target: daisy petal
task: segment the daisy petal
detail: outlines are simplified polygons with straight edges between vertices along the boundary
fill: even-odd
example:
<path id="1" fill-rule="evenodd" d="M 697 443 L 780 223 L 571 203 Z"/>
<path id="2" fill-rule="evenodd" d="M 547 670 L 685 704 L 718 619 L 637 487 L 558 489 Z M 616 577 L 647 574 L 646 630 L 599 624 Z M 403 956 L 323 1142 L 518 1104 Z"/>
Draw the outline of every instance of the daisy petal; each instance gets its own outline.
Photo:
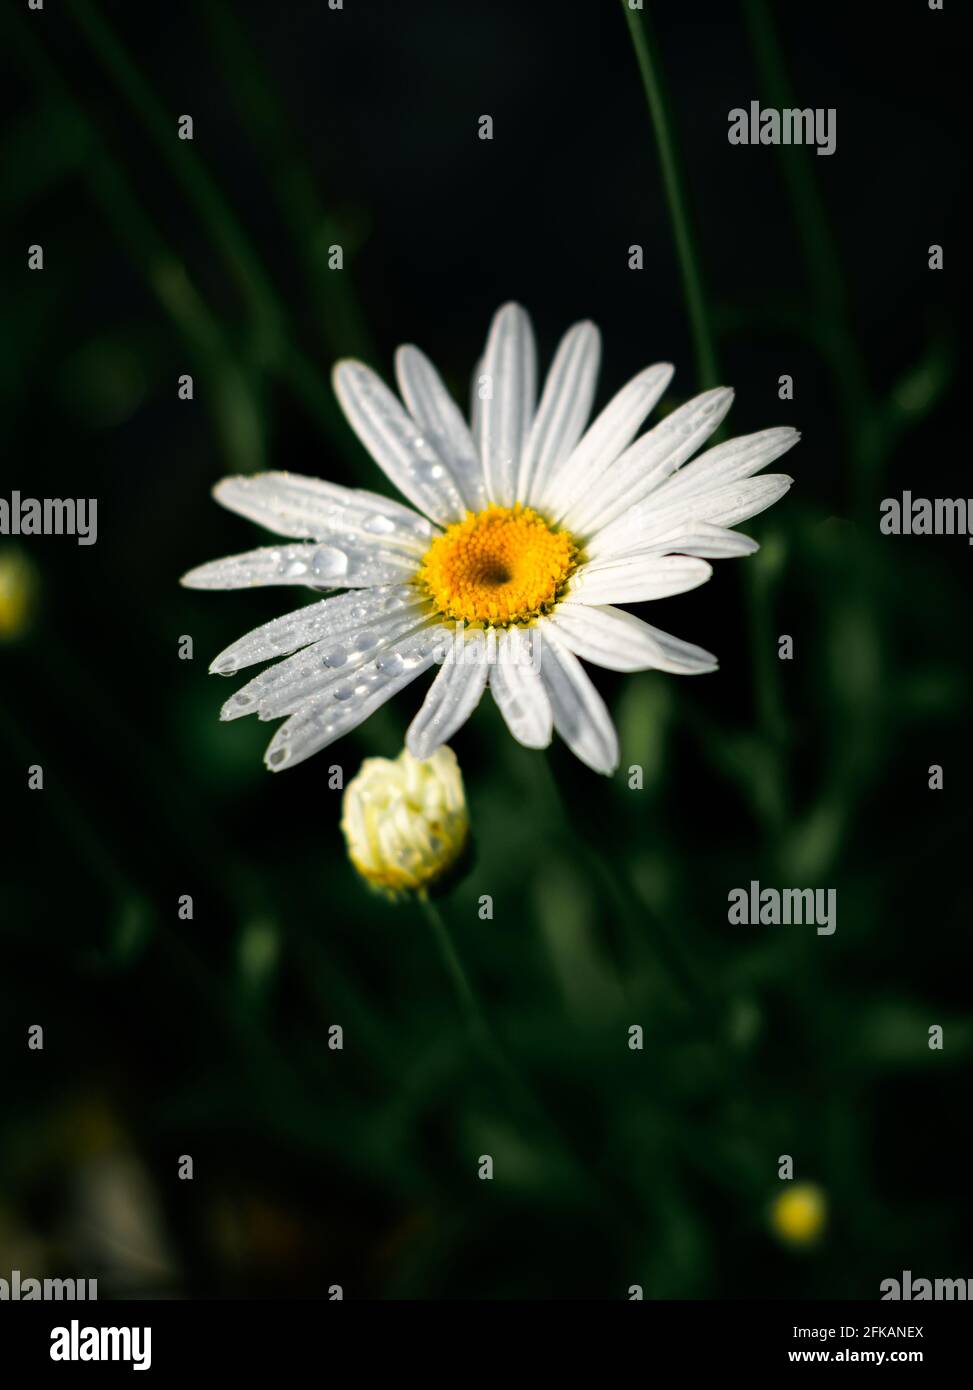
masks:
<path id="1" fill-rule="evenodd" d="M 540 675 L 534 649 L 535 629 L 509 628 L 501 633 L 498 643 L 498 659 L 490 671 L 490 686 L 492 694 L 510 733 L 523 746 L 534 749 L 546 748 L 552 742 L 553 718 L 550 702 Z"/>
<path id="2" fill-rule="evenodd" d="M 215 658 L 209 669 L 211 673 L 230 675 L 239 670 L 272 658 L 285 656 L 325 637 L 336 637 L 348 632 L 356 632 L 376 619 L 399 610 L 409 610 L 421 614 L 428 604 L 411 585 L 382 585 L 364 592 L 354 591 L 334 596 L 306 606 L 260 626 L 228 647 Z"/>
<path id="3" fill-rule="evenodd" d="M 557 629 L 549 619 L 542 619 L 537 626 L 542 638 L 541 676 L 550 701 L 555 729 L 577 757 L 594 771 L 608 775 L 616 770 L 619 755 L 617 735 L 605 704 L 573 653 L 559 638 Z"/>
<path id="4" fill-rule="evenodd" d="M 344 360 L 336 364 L 333 374 L 334 389 L 346 417 L 365 447 L 400 492 L 427 516 L 444 526 L 465 515 L 465 505 L 446 463 L 425 436 L 421 427 L 410 417 L 396 397 L 374 372 L 363 364 L 353 360 Z"/>
<path id="5" fill-rule="evenodd" d="M 282 725 L 269 745 L 265 755 L 265 763 L 271 771 L 278 771 L 303 761 L 357 727 L 389 699 L 418 677 L 433 664 L 444 640 L 444 629 L 431 630 L 395 646 L 353 674 L 348 681 L 329 688 L 322 696 L 305 704 Z"/>
<path id="6" fill-rule="evenodd" d="M 373 662 L 387 650 L 430 625 L 427 615 L 411 612 L 386 616 L 360 629 L 338 637 L 328 636 L 257 675 L 226 701 L 219 716 L 223 720 L 231 720 L 255 713 L 263 720 L 294 713 L 303 705 L 323 694 L 330 687 L 349 682 L 362 667 Z"/>
<path id="7" fill-rule="evenodd" d="M 552 474 L 545 492 L 544 504 L 554 520 L 563 515 L 579 495 L 585 492 L 619 456 L 635 436 L 645 418 L 664 393 L 675 371 L 670 363 L 660 363 L 645 369 L 616 394 L 587 430 L 576 447 L 556 473 Z"/>
<path id="8" fill-rule="evenodd" d="M 407 730 L 405 744 L 410 753 L 420 761 L 429 757 L 464 724 L 478 704 L 486 684 L 488 672 L 485 641 L 461 639 L 452 643 L 445 661 L 428 691 L 422 706 Z"/>
<path id="9" fill-rule="evenodd" d="M 587 551 L 592 561 L 610 561 L 637 555 L 685 555 L 709 559 L 733 558 L 755 553 L 760 545 L 749 536 L 720 526 L 686 520 L 674 527 L 660 524 L 657 514 L 648 513 L 640 518 L 620 518 L 616 526 L 607 528 L 588 544 Z"/>
<path id="10" fill-rule="evenodd" d="M 638 509 L 625 519 L 628 526 L 641 522 L 644 527 L 643 535 L 653 541 L 658 537 L 683 528 L 697 530 L 700 523 L 723 528 L 732 527 L 770 507 L 789 490 L 794 480 L 786 475 L 764 475 L 734 483 L 667 505 Z M 590 547 L 600 553 L 612 553 L 613 528 L 607 528 Z"/>
<path id="11" fill-rule="evenodd" d="M 688 402 L 674 411 L 634 443 L 606 472 L 596 487 L 588 487 L 564 516 L 564 525 L 583 536 L 592 535 L 645 498 L 679 467 L 720 424 L 733 401 L 733 392 L 727 388 L 716 388 Z"/>
<path id="12" fill-rule="evenodd" d="M 622 671 L 657 669 L 676 674 L 690 675 L 711 672 L 717 668 L 717 659 L 703 649 L 678 639 L 623 610 L 608 606 L 598 607 L 564 604 L 548 620 L 571 650 L 583 659 L 611 670 Z"/>
<path id="13" fill-rule="evenodd" d="M 487 503 L 482 467 L 473 437 L 459 408 L 447 390 L 438 373 L 425 355 L 416 347 L 407 344 L 397 350 L 395 361 L 399 389 L 410 413 L 438 453 L 448 464 L 467 508 L 474 511 L 482 509 Z"/>
<path id="14" fill-rule="evenodd" d="M 483 379 L 484 365 L 484 359 L 481 357 L 475 366 L 470 385 L 470 430 L 478 451 L 481 429 L 481 418 L 482 406 L 481 391 L 484 387 Z"/>
<path id="15" fill-rule="evenodd" d="M 707 581 L 712 573 L 712 567 L 704 560 L 678 555 L 635 554 L 631 556 L 591 562 L 582 566 L 569 583 L 565 602 L 582 604 L 631 603 L 650 601 L 689 591 Z"/>
<path id="16" fill-rule="evenodd" d="M 285 472 L 226 477 L 212 489 L 215 499 L 227 508 L 283 536 L 320 539 L 343 539 L 353 537 L 367 544 L 376 544 L 406 550 L 420 558 L 437 532 L 426 518 L 397 502 L 364 490 L 356 490 Z"/>
<path id="17" fill-rule="evenodd" d="M 208 563 L 193 569 L 182 578 L 181 583 L 188 588 L 219 590 L 286 585 L 304 585 L 318 589 L 364 587 L 405 581 L 416 573 L 418 562 L 414 555 L 371 544 L 363 545 L 343 541 L 340 546 L 308 543 L 261 548 Z"/>
<path id="18" fill-rule="evenodd" d="M 523 503 L 530 504 L 543 495 L 546 481 L 569 455 L 580 438 L 588 419 L 594 397 L 600 358 L 600 335 L 595 325 L 589 322 L 582 322 L 571 328 L 562 339 L 548 373 L 539 406 L 528 436 L 521 460 L 517 496 Z"/>
<path id="19" fill-rule="evenodd" d="M 533 419 L 536 391 L 536 355 L 532 328 L 526 312 L 518 304 L 506 304 L 494 317 L 487 340 L 482 369 L 488 393 L 481 401 L 477 417 L 478 439 L 488 498 L 493 503 L 509 507 L 515 503 L 520 459 Z"/>
<path id="20" fill-rule="evenodd" d="M 782 426 L 735 438 L 710 449 L 689 463 L 661 486 L 653 496 L 654 502 L 663 507 L 676 500 L 681 501 L 748 478 L 791 449 L 801 439 L 798 430 Z"/>

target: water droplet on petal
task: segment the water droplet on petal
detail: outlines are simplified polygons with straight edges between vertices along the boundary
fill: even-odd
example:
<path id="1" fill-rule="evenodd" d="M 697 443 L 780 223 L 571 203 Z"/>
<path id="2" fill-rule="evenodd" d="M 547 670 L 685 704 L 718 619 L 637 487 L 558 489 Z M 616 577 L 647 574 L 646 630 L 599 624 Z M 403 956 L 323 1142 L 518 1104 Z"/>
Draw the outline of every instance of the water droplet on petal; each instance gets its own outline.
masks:
<path id="1" fill-rule="evenodd" d="M 313 572 L 316 577 L 332 579 L 341 577 L 347 573 L 349 565 L 348 557 L 346 553 L 334 547 L 322 546 L 315 550 L 312 565 Z"/>
<path id="2" fill-rule="evenodd" d="M 377 658 L 375 664 L 376 670 L 387 676 L 396 676 L 406 669 L 406 664 L 401 654 L 397 652 L 391 652 Z"/>

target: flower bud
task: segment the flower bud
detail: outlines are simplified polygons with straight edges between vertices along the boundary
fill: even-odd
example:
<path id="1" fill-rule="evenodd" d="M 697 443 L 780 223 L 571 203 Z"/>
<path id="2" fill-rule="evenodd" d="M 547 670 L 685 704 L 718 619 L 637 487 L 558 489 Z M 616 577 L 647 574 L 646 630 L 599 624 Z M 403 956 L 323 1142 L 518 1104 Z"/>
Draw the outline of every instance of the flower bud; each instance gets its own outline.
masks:
<path id="1" fill-rule="evenodd" d="M 357 870 L 370 884 L 392 896 L 428 889 L 455 865 L 467 843 L 469 824 L 461 774 L 455 754 L 445 745 L 421 762 L 405 750 L 394 760 L 377 757 L 366 759 L 344 792 L 342 826 L 350 859 Z"/>

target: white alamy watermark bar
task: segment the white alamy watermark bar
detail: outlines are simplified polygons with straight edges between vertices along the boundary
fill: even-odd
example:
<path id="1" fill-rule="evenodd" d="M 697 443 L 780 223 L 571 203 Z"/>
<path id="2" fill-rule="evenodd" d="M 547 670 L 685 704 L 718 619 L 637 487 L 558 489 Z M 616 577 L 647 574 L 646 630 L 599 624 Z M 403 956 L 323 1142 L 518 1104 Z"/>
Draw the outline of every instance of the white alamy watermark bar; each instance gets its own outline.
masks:
<path id="1" fill-rule="evenodd" d="M 818 155 L 832 155 L 836 148 L 836 108 L 779 108 L 761 107 L 758 100 L 752 100 L 747 108 L 739 107 L 728 111 L 728 142 L 735 145 L 814 145 Z"/>
<path id="2" fill-rule="evenodd" d="M 887 535 L 966 535 L 973 545 L 973 499 L 959 498 L 938 498 L 914 497 L 911 491 L 905 490 L 900 497 L 884 498 L 880 504 L 881 519 L 879 525 L 880 533 Z"/>
<path id="3" fill-rule="evenodd" d="M 53 1278 L 39 1278 L 23 1275 L 20 1270 L 16 1269 L 11 1272 L 9 1279 L 0 1278 L 0 1301 L 32 1301 L 37 1300 L 66 1301 L 97 1301 L 97 1279 Z"/>
<path id="4" fill-rule="evenodd" d="M 75 536 L 79 545 L 93 545 L 97 539 L 97 498 L 43 498 L 23 497 L 19 490 L 14 490 L 8 499 L 0 496 L 0 535 L 28 536 L 33 535 L 66 535 Z"/>
<path id="5" fill-rule="evenodd" d="M 836 902 L 837 894 L 835 889 L 761 888 L 759 881 L 750 881 L 749 888 L 737 887 L 728 892 L 728 920 L 731 924 L 816 925 L 818 935 L 832 935 L 836 928 Z"/>

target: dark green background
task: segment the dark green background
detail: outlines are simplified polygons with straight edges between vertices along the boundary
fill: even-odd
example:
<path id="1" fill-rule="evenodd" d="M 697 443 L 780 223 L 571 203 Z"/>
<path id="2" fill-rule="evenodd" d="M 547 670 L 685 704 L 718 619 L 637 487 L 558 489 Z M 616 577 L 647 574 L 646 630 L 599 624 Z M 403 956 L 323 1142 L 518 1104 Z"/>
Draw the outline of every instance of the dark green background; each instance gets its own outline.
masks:
<path id="1" fill-rule="evenodd" d="M 3 14 L 2 256 L 4 493 L 99 498 L 99 543 L 87 549 L 62 536 L 21 541 L 39 590 L 27 630 L 2 649 L 3 926 L 0 938 L 0 1272 L 101 1275 L 101 1293 L 300 1295 L 399 1298 L 622 1298 L 635 1282 L 651 1297 L 874 1297 L 887 1276 L 969 1277 L 969 1206 L 969 551 L 965 537 L 881 537 L 878 506 L 885 495 L 966 496 L 969 477 L 955 307 L 967 256 L 956 205 L 968 175 L 960 6 L 732 3 L 652 6 L 724 381 L 737 387 L 731 432 L 795 423 L 805 438 L 783 465 L 797 480 L 786 500 L 745 527 L 764 547 L 754 559 L 723 563 L 703 590 L 642 609 L 644 617 L 719 654 L 721 672 L 698 680 L 596 673 L 622 733 L 622 772 L 602 782 L 556 746 L 547 756 L 518 748 L 487 701 L 454 742 L 467 785 L 478 859 L 442 909 L 488 1017 L 531 1102 L 479 1058 L 424 917 L 369 896 L 345 861 L 327 766 L 395 752 L 422 693 L 413 689 L 324 756 L 274 778 L 261 765 L 267 725 L 216 721 L 231 685 L 205 673 L 217 650 L 306 595 L 297 590 L 205 595 L 177 587 L 185 569 L 264 539 L 207 495 L 223 473 L 272 467 L 388 490 L 334 407 L 327 375 L 336 356 L 361 355 L 387 376 L 399 341 L 422 345 L 463 400 L 492 310 L 511 297 L 530 308 L 545 359 L 569 322 L 592 316 L 606 336 L 600 403 L 652 359 L 678 366 L 669 406 L 700 387 L 653 133 L 620 5 L 432 4 L 129 4 L 50 0 L 40 15 L 11 2 Z M 729 146 L 726 112 L 751 101 L 837 108 L 837 154 Z M 727 892 L 748 882 L 838 890 L 837 932 L 727 924 Z M 828 1193 L 829 1229 L 813 1251 L 783 1249 L 766 1223 L 782 1153 Z M 26 271 L 26 246 L 44 244 L 44 274 Z M 345 271 L 326 270 L 330 243 L 345 245 Z M 476 1180 L 479 1154 L 494 1155 L 496 1180 Z M 181 372 L 195 376 L 195 401 L 175 398 Z M 26 766 L 40 762 L 46 788 L 28 793 Z M 795 401 L 777 400 L 777 376 L 795 376 Z M 628 791 L 625 768 L 644 765 L 645 790 Z M 945 271 L 926 269 L 932 242 L 945 245 Z M 493 143 L 475 139 L 481 113 L 495 118 Z M 182 113 L 196 122 L 191 146 L 175 139 Z M 194 1156 L 194 1181 L 176 1180 L 180 1154 Z M 631 243 L 645 246 L 645 270 L 626 268 Z M 33 1023 L 45 1026 L 44 1052 L 25 1047 Z M 794 637 L 794 661 L 776 660 L 781 633 Z M 195 661 L 176 659 L 180 635 L 193 635 Z M 928 790 L 929 765 L 945 767 L 945 790 Z M 645 1028 L 644 1052 L 627 1050 L 632 1023 Z M 944 1050 L 928 1050 L 929 1025 L 944 1026 Z M 481 893 L 496 901 L 492 923 L 475 912 Z M 333 1023 L 345 1028 L 343 1052 L 326 1047 Z"/>

